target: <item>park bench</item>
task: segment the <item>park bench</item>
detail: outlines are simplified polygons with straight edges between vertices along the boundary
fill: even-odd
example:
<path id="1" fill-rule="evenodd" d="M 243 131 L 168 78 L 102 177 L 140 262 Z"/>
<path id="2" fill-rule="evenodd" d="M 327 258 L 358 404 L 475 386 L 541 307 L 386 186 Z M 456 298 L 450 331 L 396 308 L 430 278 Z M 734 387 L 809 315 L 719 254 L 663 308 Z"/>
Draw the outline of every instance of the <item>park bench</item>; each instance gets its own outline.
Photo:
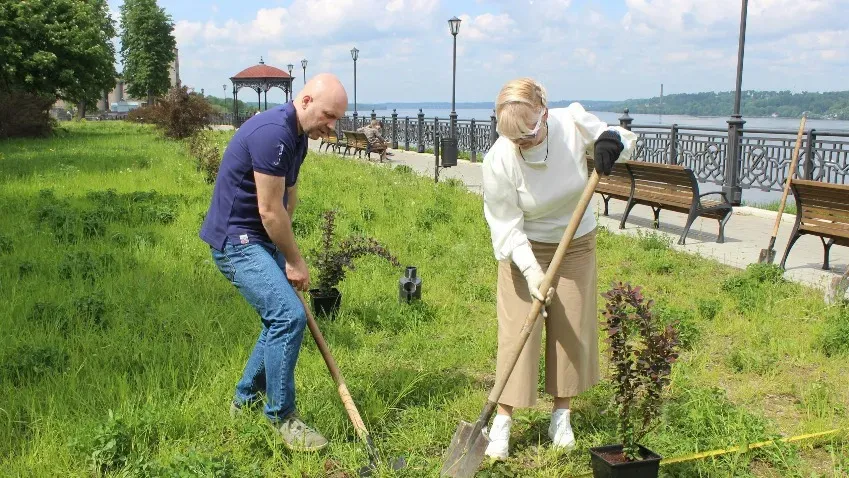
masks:
<path id="1" fill-rule="evenodd" d="M 724 227 L 732 213 L 732 205 L 723 192 L 713 192 L 700 194 L 698 182 L 691 170 L 682 166 L 657 164 L 635 161 L 622 161 L 630 175 L 632 189 L 619 227 L 623 230 L 629 214 L 635 205 L 640 204 L 651 207 L 654 213 L 654 227 L 658 229 L 660 211 L 664 209 L 687 214 L 686 224 L 677 244 L 683 245 L 694 221 L 700 216 L 719 220 L 719 230 L 716 243 L 724 243 Z M 711 195 L 721 196 L 722 200 L 709 200 L 704 198 Z"/>
<path id="2" fill-rule="evenodd" d="M 798 238 L 805 234 L 818 236 L 823 243 L 824 255 L 823 270 L 829 270 L 829 255 L 831 246 L 835 244 L 843 246 L 849 246 L 849 185 L 840 185 L 814 181 L 793 179 L 790 184 L 797 207 L 796 221 L 780 265 L 783 270 L 790 251 Z"/>
<path id="3" fill-rule="evenodd" d="M 335 131 L 321 137 L 321 142 L 318 149 L 321 151 L 322 147 L 325 147 L 325 151 L 329 151 L 333 147 L 334 152 L 338 152 L 338 148 L 346 146 L 343 140 L 337 136 Z"/>
<path id="4" fill-rule="evenodd" d="M 347 155 L 349 151 L 353 150 L 352 156 L 359 154 L 362 158 L 362 153 L 368 150 L 369 145 L 365 134 L 357 131 L 343 131 L 346 143 L 344 153 L 343 151 L 343 156 Z"/>
<path id="5" fill-rule="evenodd" d="M 380 154 L 386 148 L 374 148 L 369 142 L 365 133 L 357 131 L 343 131 L 346 139 L 345 150 L 343 156 L 347 154 L 350 149 L 354 150 L 352 155 L 359 154 L 362 158 L 364 152 L 367 159 L 371 159 L 371 153 L 376 153 Z"/>
<path id="6" fill-rule="evenodd" d="M 608 208 L 610 199 L 614 198 L 626 201 L 630 198 L 631 190 L 631 177 L 625 166 L 621 164 L 623 162 L 617 162 L 612 169 L 610 176 L 600 175 L 598 184 L 595 191 L 600 194 L 604 202 L 604 210 L 603 215 L 608 217 Z M 592 157 L 586 157 L 588 171 L 590 175 L 595 168 L 595 164 Z"/>

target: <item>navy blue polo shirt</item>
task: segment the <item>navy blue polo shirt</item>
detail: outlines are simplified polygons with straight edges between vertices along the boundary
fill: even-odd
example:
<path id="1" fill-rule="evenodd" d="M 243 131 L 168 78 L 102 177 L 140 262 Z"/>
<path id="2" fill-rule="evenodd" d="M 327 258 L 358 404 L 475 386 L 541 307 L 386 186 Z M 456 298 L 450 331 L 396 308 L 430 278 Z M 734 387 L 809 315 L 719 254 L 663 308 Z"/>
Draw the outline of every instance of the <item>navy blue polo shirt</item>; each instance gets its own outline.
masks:
<path id="1" fill-rule="evenodd" d="M 223 250 L 227 238 L 234 244 L 244 244 L 257 242 L 273 245 L 262 223 L 258 207 L 254 170 L 272 176 L 285 177 L 286 188 L 295 186 L 299 171 L 307 152 L 308 139 L 306 134 L 298 134 L 297 116 L 293 103 L 289 102 L 251 117 L 237 131 L 229 143 L 224 153 L 214 187 L 211 203 L 200 231 L 199 237 L 215 249 Z M 289 196 L 284 193 L 284 208 Z"/>

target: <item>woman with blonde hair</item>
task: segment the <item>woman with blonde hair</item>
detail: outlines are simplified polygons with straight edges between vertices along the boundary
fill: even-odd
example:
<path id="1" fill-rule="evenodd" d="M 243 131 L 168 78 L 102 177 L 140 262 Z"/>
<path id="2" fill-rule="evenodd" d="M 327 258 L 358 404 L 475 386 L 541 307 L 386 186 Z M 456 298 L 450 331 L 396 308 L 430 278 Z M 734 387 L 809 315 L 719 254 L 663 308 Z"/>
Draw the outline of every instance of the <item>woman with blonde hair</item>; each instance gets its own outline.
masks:
<path id="1" fill-rule="evenodd" d="M 596 223 L 593 208 L 587 209 L 555 277 L 554 285 L 544 296 L 539 290 L 543 277 L 577 205 L 588 178 L 586 156 L 590 155 L 599 174 L 609 174 L 616 160 L 631 156 L 636 138 L 634 133 L 619 127 L 610 127 L 575 102 L 564 108 L 548 110 L 545 89 L 531 78 L 519 78 L 504 85 L 496 100 L 497 130 L 500 136 L 487 153 L 483 162 L 484 214 L 490 228 L 495 257 L 499 261 L 497 287 L 498 344 L 496 375 L 501 376 L 508 354 L 515 344 L 534 297 L 545 302 L 542 314 L 530 336 L 499 400 L 498 409 L 489 432 L 490 443 L 485 454 L 502 460 L 508 456 L 509 435 L 513 409 L 536 405 L 539 361 L 543 322 L 546 328 L 545 391 L 555 399 L 548 433 L 554 448 L 568 450 L 576 446 L 570 419 L 570 400 L 599 382 L 596 248 Z"/>

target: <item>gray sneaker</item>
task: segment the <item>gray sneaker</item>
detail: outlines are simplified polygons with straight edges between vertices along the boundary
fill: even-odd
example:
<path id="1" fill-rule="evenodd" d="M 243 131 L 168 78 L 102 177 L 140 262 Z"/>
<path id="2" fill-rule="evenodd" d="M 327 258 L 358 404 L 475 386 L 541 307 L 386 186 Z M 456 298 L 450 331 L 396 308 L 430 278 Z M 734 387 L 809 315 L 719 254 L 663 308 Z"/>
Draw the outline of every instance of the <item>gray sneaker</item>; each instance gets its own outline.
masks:
<path id="1" fill-rule="evenodd" d="M 286 418 L 280 421 L 274 422 L 269 421 L 270 425 L 280 434 L 286 447 L 294 451 L 306 451 L 308 452 L 321 450 L 329 444 L 328 440 L 315 430 L 306 425 L 297 415 L 296 413 L 292 413 Z"/>

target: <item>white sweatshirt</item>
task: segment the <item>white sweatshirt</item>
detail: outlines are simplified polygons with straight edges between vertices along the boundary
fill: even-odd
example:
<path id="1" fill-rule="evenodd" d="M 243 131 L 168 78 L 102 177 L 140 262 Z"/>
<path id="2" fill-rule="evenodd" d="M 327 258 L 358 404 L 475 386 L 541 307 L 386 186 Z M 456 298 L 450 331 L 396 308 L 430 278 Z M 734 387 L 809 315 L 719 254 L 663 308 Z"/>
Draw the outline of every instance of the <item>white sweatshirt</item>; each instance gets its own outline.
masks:
<path id="1" fill-rule="evenodd" d="M 567 108 L 549 109 L 548 124 L 548 138 L 532 148 L 520 152 L 517 146 L 506 138 L 500 137 L 486 154 L 482 165 L 483 181 L 484 213 L 490 228 L 495 258 L 500 261 L 510 259 L 523 271 L 537 263 L 528 240 L 550 243 L 559 243 L 576 207 L 588 179 L 586 156 L 592 157 L 595 140 L 606 130 L 615 130 L 620 134 L 624 147 L 619 159 L 630 159 L 637 137 L 634 133 L 618 126 L 611 127 L 586 111 L 579 103 L 572 103 Z M 596 226 L 593 207 L 588 207 L 575 234 L 575 239 L 591 232 Z"/>

